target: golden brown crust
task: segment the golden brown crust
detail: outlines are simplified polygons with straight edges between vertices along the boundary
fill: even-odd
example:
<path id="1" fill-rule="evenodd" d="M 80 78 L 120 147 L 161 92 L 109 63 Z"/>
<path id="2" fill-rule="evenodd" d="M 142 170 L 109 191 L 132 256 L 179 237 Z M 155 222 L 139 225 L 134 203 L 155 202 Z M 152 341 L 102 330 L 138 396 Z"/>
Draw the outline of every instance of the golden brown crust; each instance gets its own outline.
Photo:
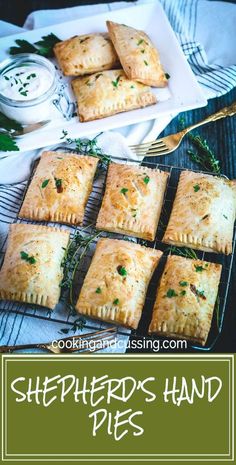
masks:
<path id="1" fill-rule="evenodd" d="M 120 233 L 142 238 L 152 241 L 155 239 L 156 231 L 161 211 L 168 175 L 168 173 L 140 166 L 111 163 L 108 170 L 105 195 L 104 195 L 101 208 L 98 216 L 96 225 L 97 229 Z"/>
<path id="2" fill-rule="evenodd" d="M 92 189 L 92 184 L 98 162 L 98 158 L 67 153 L 48 151 L 43 153 L 27 192 L 19 214 L 20 217 L 40 221 L 40 220 L 58 222 L 72 224 L 81 224 L 83 221 L 85 208 L 87 201 Z"/>
<path id="3" fill-rule="evenodd" d="M 232 253 L 232 244 L 233 230 L 236 213 L 236 181 L 230 181 L 222 177 L 221 178 L 210 175 L 188 171 L 184 171 L 181 175 L 170 219 L 163 240 L 166 243 L 179 246 L 188 246 L 196 249 L 213 252 L 228 254 Z"/>
<path id="4" fill-rule="evenodd" d="M 153 310 L 152 320 L 149 329 L 149 333 L 156 333 L 163 336 L 174 337 L 193 341 L 204 346 L 206 342 L 211 325 L 212 316 L 217 296 L 222 266 L 218 264 L 197 260 L 188 259 L 178 256 L 173 255 L 168 257 L 166 265 L 159 286 L 156 299 Z"/>
<path id="5" fill-rule="evenodd" d="M 85 122 L 110 116 L 118 113 L 148 106 L 156 103 L 156 97 L 151 91 L 149 87 L 137 82 L 129 80 L 122 69 L 117 70 L 105 71 L 101 73 L 97 73 L 89 77 L 78 78 L 72 81 L 72 87 L 78 102 L 78 114 L 81 122 Z"/>
<path id="6" fill-rule="evenodd" d="M 154 249 L 144 247 L 129 241 L 108 239 L 102 238 L 98 242 L 90 267 L 83 284 L 76 307 L 79 313 L 95 318 L 133 328 L 137 328 L 141 316 L 146 294 L 147 288 L 152 275 L 162 255 L 162 252 Z"/>
<path id="7" fill-rule="evenodd" d="M 11 224 L 10 229 L 7 248 L 2 268 L 0 272 L 0 299 L 38 304 L 53 309 L 59 300 L 60 294 L 60 285 L 63 275 L 63 270 L 61 265 L 69 239 L 69 232 L 61 229 L 39 225 L 19 224 Z M 21 258 L 23 253 L 26 258 Z"/>
<path id="8" fill-rule="evenodd" d="M 119 60 L 108 34 L 106 33 L 98 33 L 94 34 L 91 34 L 76 36 L 56 44 L 54 48 L 54 52 L 64 75 L 71 76 L 76 76 L 95 73 L 96 72 L 114 68 L 119 64 Z"/>
<path id="9" fill-rule="evenodd" d="M 129 79 L 135 80 L 154 87 L 165 87 L 167 84 L 167 80 L 159 58 L 159 54 L 157 50 L 146 33 L 127 26 L 122 24 L 115 23 L 111 21 L 107 21 L 107 25 L 110 36 L 124 70 Z"/>

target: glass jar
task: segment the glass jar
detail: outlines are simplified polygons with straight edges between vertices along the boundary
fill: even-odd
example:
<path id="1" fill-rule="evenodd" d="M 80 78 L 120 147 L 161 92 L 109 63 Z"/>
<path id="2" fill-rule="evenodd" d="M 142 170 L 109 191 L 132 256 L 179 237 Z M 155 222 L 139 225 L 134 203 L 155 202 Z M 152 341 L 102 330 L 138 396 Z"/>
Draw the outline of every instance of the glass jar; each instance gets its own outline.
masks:
<path id="1" fill-rule="evenodd" d="M 19 54 L 0 63 L 0 111 L 8 117 L 17 121 L 22 124 L 29 124 L 38 122 L 49 119 L 53 98 L 57 89 L 57 80 L 55 66 L 47 59 L 35 54 Z"/>

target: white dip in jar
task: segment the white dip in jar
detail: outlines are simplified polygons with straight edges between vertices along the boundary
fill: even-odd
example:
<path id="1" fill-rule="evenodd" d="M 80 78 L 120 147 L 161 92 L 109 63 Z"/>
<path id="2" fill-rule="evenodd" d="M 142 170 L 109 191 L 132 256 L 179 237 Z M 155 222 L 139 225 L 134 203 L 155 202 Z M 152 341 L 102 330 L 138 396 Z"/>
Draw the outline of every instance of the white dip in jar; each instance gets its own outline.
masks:
<path id="1" fill-rule="evenodd" d="M 0 65 L 0 111 L 10 118 L 15 120 L 22 124 L 30 124 L 45 120 L 49 118 L 53 98 L 55 94 L 57 86 L 56 72 L 52 63 L 46 58 L 33 54 L 20 54 L 4 61 Z"/>

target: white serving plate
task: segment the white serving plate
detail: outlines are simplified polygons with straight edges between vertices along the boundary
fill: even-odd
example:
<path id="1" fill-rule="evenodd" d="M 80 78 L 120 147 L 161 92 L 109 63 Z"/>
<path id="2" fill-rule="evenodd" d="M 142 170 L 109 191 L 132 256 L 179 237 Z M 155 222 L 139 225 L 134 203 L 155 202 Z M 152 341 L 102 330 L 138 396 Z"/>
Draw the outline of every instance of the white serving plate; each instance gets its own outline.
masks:
<path id="1" fill-rule="evenodd" d="M 205 106 L 207 102 L 188 63 L 166 16 L 159 2 L 150 4 L 138 5 L 93 16 L 43 28 L 6 37 L 0 39 L 0 62 L 9 56 L 8 51 L 10 46 L 15 45 L 15 39 L 24 39 L 32 43 L 40 40 L 42 36 L 53 33 L 63 40 L 75 35 L 86 34 L 93 32 L 106 32 L 106 20 L 110 20 L 128 25 L 146 31 L 159 50 L 162 64 L 165 70 L 170 76 L 168 83 L 168 89 L 152 89 L 160 102 L 152 106 L 119 114 L 91 122 L 80 123 L 78 117 L 74 117 L 67 121 L 58 110 L 54 110 L 51 116 L 52 120 L 50 124 L 36 132 L 24 136 L 16 140 L 20 150 L 24 151 L 55 144 L 61 142 L 62 130 L 68 131 L 68 136 L 72 138 L 87 136 L 103 131 L 162 117 L 167 114 L 176 113 L 195 108 Z M 60 80 L 67 84 L 67 90 L 70 100 L 76 101 L 70 88 L 70 79 L 64 77 Z"/>

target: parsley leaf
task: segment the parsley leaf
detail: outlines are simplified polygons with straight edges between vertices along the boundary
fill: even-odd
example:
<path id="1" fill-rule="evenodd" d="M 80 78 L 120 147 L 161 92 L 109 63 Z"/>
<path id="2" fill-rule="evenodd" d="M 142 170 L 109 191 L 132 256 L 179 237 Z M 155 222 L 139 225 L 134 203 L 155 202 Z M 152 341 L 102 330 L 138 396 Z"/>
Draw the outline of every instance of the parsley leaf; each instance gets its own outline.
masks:
<path id="1" fill-rule="evenodd" d="M 8 152 L 9 151 L 19 151 L 19 148 L 16 143 L 14 139 L 13 139 L 7 134 L 0 134 L 0 151 Z"/>
<path id="2" fill-rule="evenodd" d="M 117 267 L 117 269 L 118 273 L 122 276 L 127 276 L 127 272 L 126 268 L 120 265 L 120 266 Z"/>
<path id="3" fill-rule="evenodd" d="M 47 179 L 43 181 L 41 187 L 44 188 L 48 185 L 49 181 L 49 179 Z"/>
<path id="4" fill-rule="evenodd" d="M 196 272 L 201 272 L 205 269 L 201 266 L 199 265 L 194 265 Z"/>
<path id="5" fill-rule="evenodd" d="M 121 192 L 119 193 L 126 194 L 127 191 L 128 193 L 128 189 L 127 188 L 123 188 L 119 191 Z"/>
<path id="6" fill-rule="evenodd" d="M 165 76 L 167 80 L 170 79 L 170 75 L 167 73 L 165 73 Z"/>
<path id="7" fill-rule="evenodd" d="M 119 300 L 117 297 L 113 302 L 114 305 L 118 305 L 119 304 Z"/>
<path id="8" fill-rule="evenodd" d="M 178 296 L 178 295 L 175 291 L 175 290 L 170 288 L 170 290 L 169 288 L 166 294 L 166 297 L 170 298 Z"/>
<path id="9" fill-rule="evenodd" d="M 95 293 L 100 294 L 102 293 L 100 292 L 102 292 L 100 287 L 98 287 L 95 292 Z"/>
<path id="10" fill-rule="evenodd" d="M 22 129 L 22 125 L 16 121 L 9 118 L 2 113 L 0 111 L 0 127 L 7 130 L 20 130 Z"/>
<path id="11" fill-rule="evenodd" d="M 120 81 L 121 76 L 118 76 L 116 80 L 114 81 L 112 81 L 113 86 L 116 88 L 118 87 L 119 79 Z"/>
<path id="12" fill-rule="evenodd" d="M 150 177 L 147 175 L 146 175 L 143 180 L 145 184 L 148 184 L 150 180 Z"/>
<path id="13" fill-rule="evenodd" d="M 29 256 L 28 253 L 27 253 L 23 251 L 20 252 L 21 259 L 26 261 L 31 264 L 35 264 L 36 263 L 36 259 L 32 256 Z"/>
<path id="14" fill-rule="evenodd" d="M 181 297 L 182 296 L 186 295 L 186 291 L 184 290 L 183 289 L 180 293 Z"/>
<path id="15" fill-rule="evenodd" d="M 15 41 L 18 46 L 14 46 L 10 47 L 9 51 L 10 55 L 14 55 L 22 53 L 34 53 L 49 58 L 54 56 L 53 52 L 53 48 L 55 44 L 61 41 L 57 36 L 52 33 L 48 34 L 50 35 L 44 36 L 43 36 L 41 40 L 38 41 L 33 44 L 25 40 L 19 39 L 15 40 Z"/>
<path id="16" fill-rule="evenodd" d="M 188 286 L 188 282 L 186 281 L 181 281 L 180 280 L 179 285 L 183 287 Z"/>
<path id="17" fill-rule="evenodd" d="M 197 184 L 193 186 L 194 192 L 198 192 L 200 189 L 200 188 L 199 184 Z"/>

